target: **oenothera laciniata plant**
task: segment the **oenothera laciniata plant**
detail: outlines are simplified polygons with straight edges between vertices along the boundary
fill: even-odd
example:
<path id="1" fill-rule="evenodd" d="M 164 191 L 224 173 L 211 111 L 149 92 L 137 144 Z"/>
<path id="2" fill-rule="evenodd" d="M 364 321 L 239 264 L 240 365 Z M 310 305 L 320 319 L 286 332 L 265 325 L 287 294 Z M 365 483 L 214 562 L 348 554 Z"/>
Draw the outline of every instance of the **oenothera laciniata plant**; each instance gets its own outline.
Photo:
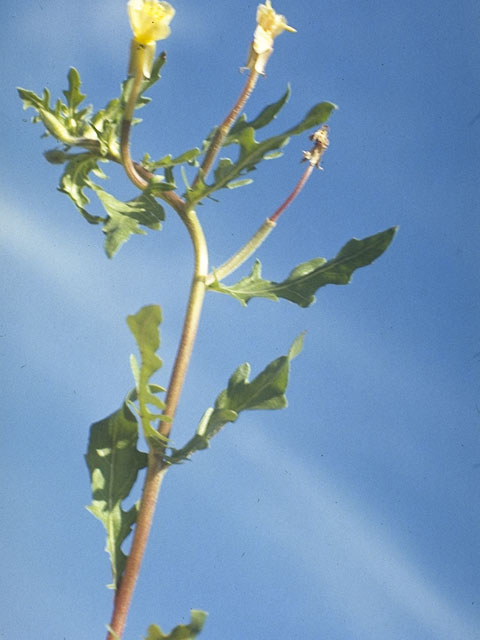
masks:
<path id="1" fill-rule="evenodd" d="M 79 72 L 72 67 L 68 74 L 68 88 L 52 107 L 47 88 L 41 96 L 24 89 L 18 89 L 25 108 L 31 107 L 37 112 L 32 121 L 44 124 L 46 136 L 53 136 L 60 145 L 44 154 L 50 163 L 64 165 L 59 190 L 69 196 L 83 217 L 90 223 L 103 226 L 106 255 L 111 259 L 132 234 L 146 234 L 145 228 L 158 231 L 165 216 L 163 204 L 167 204 L 182 221 L 193 245 L 194 269 L 184 323 L 170 380 L 166 390 L 151 380 L 162 364 L 157 352 L 159 345 L 160 306 L 148 305 L 126 319 L 138 347 L 139 357 L 131 356 L 131 367 L 135 384 L 118 410 L 91 426 L 87 457 L 93 497 L 89 510 L 106 526 L 106 548 L 110 556 L 115 597 L 107 640 L 121 639 L 151 525 L 161 483 L 168 469 L 191 458 L 196 451 L 208 448 L 213 437 L 227 424 L 236 421 L 243 410 L 284 408 L 291 361 L 302 349 L 303 335 L 296 338 L 288 351 L 251 379 L 248 362 L 237 367 L 212 407 L 206 410 L 190 440 L 181 448 L 174 448 L 169 437 L 193 347 L 205 294 L 216 291 L 234 297 L 244 306 L 253 298 L 284 299 L 305 308 L 314 303 L 316 290 L 328 284 L 347 284 L 355 270 L 370 264 L 387 249 L 395 233 L 394 227 L 362 239 L 350 239 L 331 260 L 315 257 L 293 268 L 283 281 L 264 279 L 258 259 L 248 276 L 231 285 L 223 281 L 248 259 L 275 228 L 282 213 L 302 189 L 329 146 L 328 129 L 325 124 L 336 105 L 321 101 L 292 127 L 271 137 L 262 137 L 262 129 L 271 123 L 289 99 L 289 90 L 250 121 L 242 111 L 273 52 L 274 39 L 284 31 L 294 32 L 283 15 L 276 14 L 269 0 L 258 6 L 256 26 L 247 61 L 245 87 L 223 121 L 210 132 L 203 142 L 174 158 L 169 153 L 154 161 L 147 153 L 139 163 L 131 159 L 129 142 L 132 125 L 139 124 L 134 112 L 151 100 L 144 95 L 159 81 L 166 54 L 155 57 L 156 41 L 167 38 L 175 11 L 170 4 L 156 0 L 129 0 L 128 12 L 133 33 L 127 81 L 123 82 L 120 95 L 98 111 L 84 105 Z M 232 189 L 252 183 L 250 173 L 264 160 L 279 157 L 290 138 L 310 131 L 311 150 L 304 152 L 305 169 L 290 194 L 238 251 L 217 268 L 209 270 L 207 242 L 195 208 L 222 188 Z M 103 188 L 104 169 L 109 162 L 120 164 L 139 193 L 124 203 Z M 178 626 L 167 636 L 155 624 L 148 628 L 147 640 L 194 638 L 202 629 L 206 613 L 192 609 L 190 624 Z M 141 470 L 147 468 L 141 499 L 126 511 L 123 507 Z M 95 192 L 103 207 L 103 215 L 91 213 L 88 190 Z M 133 529 L 133 538 L 128 556 L 122 546 Z M 138 449 L 139 426 L 145 441 L 147 452 Z M 176 182 L 179 168 L 185 186 L 182 193 Z M 194 177 L 188 182 L 186 168 Z"/>

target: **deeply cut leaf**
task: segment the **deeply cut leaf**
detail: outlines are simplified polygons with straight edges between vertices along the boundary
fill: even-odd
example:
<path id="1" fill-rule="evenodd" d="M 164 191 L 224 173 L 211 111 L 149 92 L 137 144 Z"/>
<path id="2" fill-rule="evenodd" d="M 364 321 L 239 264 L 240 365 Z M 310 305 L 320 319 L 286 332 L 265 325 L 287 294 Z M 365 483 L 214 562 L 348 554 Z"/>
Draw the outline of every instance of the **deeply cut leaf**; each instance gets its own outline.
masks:
<path id="1" fill-rule="evenodd" d="M 318 289 L 329 284 L 344 285 L 349 283 L 353 272 L 357 269 L 368 265 L 384 253 L 390 244 L 398 228 L 394 227 L 360 240 L 354 238 L 344 245 L 336 257 L 328 261 L 324 258 L 317 258 L 301 264 L 294 269 L 284 281 L 280 282 L 266 280 L 261 277 L 261 264 L 257 259 L 251 273 L 234 285 L 229 286 L 217 281 L 209 285 L 211 290 L 227 294 L 235 298 L 245 305 L 254 297 L 259 297 L 275 300 L 283 298 L 297 304 L 302 307 L 309 307 L 315 300 L 315 294 Z"/>
<path id="2" fill-rule="evenodd" d="M 95 173 L 98 177 L 106 178 L 105 174 L 99 169 L 98 164 L 99 158 L 89 153 L 78 153 L 80 154 L 65 155 L 68 160 L 63 174 L 60 180 L 59 190 L 69 196 L 85 219 L 92 224 L 98 224 L 106 221 L 106 218 L 90 214 L 85 208 L 90 202 L 89 198 L 85 192 L 86 187 L 92 189 L 96 187 L 90 177 L 90 173 Z"/>
<path id="3" fill-rule="evenodd" d="M 128 497 L 137 478 L 138 472 L 147 465 L 147 455 L 137 450 L 138 432 L 137 420 L 130 410 L 126 401 L 118 411 L 91 426 L 88 450 L 85 457 L 90 473 L 93 502 L 87 509 L 102 522 L 106 530 L 106 550 L 110 556 L 113 580 L 112 588 L 118 588 L 125 566 L 126 556 L 121 547 L 136 521 L 139 505 L 135 504 L 127 511 L 122 510 L 122 502 Z"/>
<path id="4" fill-rule="evenodd" d="M 132 355 L 132 366 L 136 387 L 127 397 L 122 407 L 110 416 L 91 426 L 89 443 L 86 460 L 90 472 L 93 502 L 88 508 L 104 525 L 107 532 L 106 549 L 110 555 L 113 578 L 112 588 L 118 588 L 125 567 L 126 557 L 121 547 L 136 521 L 139 507 L 138 502 L 126 511 L 122 509 L 122 502 L 129 496 L 137 477 L 138 471 L 147 465 L 147 454 L 137 450 L 138 432 L 138 424 L 135 412 L 139 415 L 145 437 L 150 446 L 165 447 L 166 440 L 153 429 L 152 421 L 158 419 L 160 413 L 153 413 L 150 408 L 152 404 L 159 412 L 164 408 L 164 404 L 156 395 L 165 389 L 149 382 L 150 378 L 161 366 L 161 361 L 155 353 L 160 343 L 158 327 L 161 321 L 161 311 L 159 306 L 153 305 L 142 308 L 136 315 L 128 316 L 127 321 L 138 345 L 141 357 L 141 366 Z"/>
<path id="5" fill-rule="evenodd" d="M 119 137 L 125 106 L 132 87 L 132 77 L 123 83 L 120 97 L 109 102 L 107 106 L 90 117 L 92 107 L 80 108 L 85 96 L 81 91 L 81 80 L 78 71 L 72 67 L 68 74 L 68 89 L 63 92 L 66 102 L 58 100 L 54 107 L 50 107 L 50 93 L 46 88 L 41 96 L 25 89 L 17 89 L 25 109 L 32 108 L 37 112 L 32 121 L 42 121 L 48 135 L 54 136 L 65 147 L 47 151 L 45 155 L 48 161 L 54 164 L 66 164 L 60 180 L 59 190 L 69 196 L 84 218 L 91 224 L 102 224 L 106 237 L 105 248 L 108 256 L 112 257 L 132 234 L 146 234 L 140 225 L 157 230 L 161 228 L 160 221 L 164 220 L 164 210 L 149 192 L 127 202 L 121 202 L 94 182 L 92 176 L 106 178 L 98 163 L 110 160 L 120 162 Z M 137 109 L 150 101 L 143 95 L 160 77 L 160 70 L 166 60 L 163 53 L 155 61 L 151 76 L 142 82 L 136 104 Z M 107 216 L 95 216 L 86 209 L 90 202 L 86 189 L 94 190 L 106 210 Z M 150 191 L 155 192 L 172 189 L 172 185 L 160 175 L 154 178 Z M 83 148 L 81 152 L 70 152 L 73 146 Z M 188 159 L 192 157 L 192 152 L 183 155 Z"/>
<path id="6" fill-rule="evenodd" d="M 154 423 L 162 416 L 161 411 L 166 406 L 156 395 L 156 391 L 164 391 L 164 388 L 149 384 L 150 377 L 162 366 L 162 361 L 156 354 L 160 344 L 159 326 L 161 322 L 161 308 L 157 305 L 150 305 L 142 308 L 137 314 L 128 316 L 127 323 L 137 343 L 141 359 L 140 366 L 137 362 L 135 357 L 131 355 L 131 365 L 136 384 L 136 392 L 139 407 L 138 412 L 141 422 L 144 435 L 150 447 L 163 452 L 167 441 L 154 427 Z M 154 406 L 154 413 L 149 407 Z"/>
<path id="7" fill-rule="evenodd" d="M 199 610 L 191 610 L 191 622 L 186 625 L 178 625 L 167 635 L 163 633 L 161 629 L 156 625 L 151 625 L 148 629 L 148 635 L 144 640 L 193 640 L 202 630 L 208 614 L 206 612 Z"/>
<path id="8" fill-rule="evenodd" d="M 304 337 L 303 333 L 294 341 L 287 354 L 274 360 L 259 374 L 249 382 L 250 368 L 249 362 L 239 366 L 229 379 L 227 388 L 218 395 L 214 407 L 207 410 L 201 420 L 195 436 L 180 450 L 172 449 L 172 453 L 167 460 L 171 463 L 178 463 L 190 457 L 195 451 L 207 448 L 211 439 L 229 422 L 235 422 L 242 411 L 266 409 L 271 410 L 284 408 L 288 405 L 285 393 L 288 385 L 291 360 L 297 356 L 302 349 Z"/>
<path id="9" fill-rule="evenodd" d="M 112 258 L 119 249 L 128 239 L 133 234 L 145 235 L 147 233 L 139 227 L 142 225 L 154 230 L 161 230 L 161 222 L 165 217 L 164 208 L 150 195 L 145 193 L 132 200 L 125 202 L 120 201 L 96 185 L 91 185 L 107 212 L 108 218 L 102 230 L 106 233 L 105 249 L 108 257 Z"/>

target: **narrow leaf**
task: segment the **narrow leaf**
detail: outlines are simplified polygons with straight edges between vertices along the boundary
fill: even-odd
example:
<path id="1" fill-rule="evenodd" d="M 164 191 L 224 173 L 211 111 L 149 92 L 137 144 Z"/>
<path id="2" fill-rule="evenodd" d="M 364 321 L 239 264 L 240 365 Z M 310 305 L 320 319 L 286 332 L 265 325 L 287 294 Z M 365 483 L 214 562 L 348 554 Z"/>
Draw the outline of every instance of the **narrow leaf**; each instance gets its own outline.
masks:
<path id="1" fill-rule="evenodd" d="M 187 459 L 196 451 L 207 448 L 211 439 L 229 422 L 235 422 L 242 411 L 249 410 L 269 410 L 285 408 L 288 404 L 285 394 L 288 385 L 291 360 L 299 354 L 303 346 L 304 334 L 302 333 L 294 341 L 287 354 L 274 360 L 259 374 L 250 382 L 250 363 L 241 364 L 230 377 L 227 388 L 218 395 L 214 408 L 209 408 L 202 417 L 195 435 L 182 449 L 173 449 L 168 461 L 173 464 L 182 462 Z"/>
<path id="2" fill-rule="evenodd" d="M 242 178 L 246 173 L 254 170 L 259 162 L 266 158 L 271 159 L 278 156 L 278 150 L 286 145 L 292 135 L 297 135 L 327 121 L 331 113 L 337 107 L 331 102 L 322 102 L 313 107 L 299 123 L 285 132 L 262 141 L 258 142 L 255 138 L 256 127 L 242 120 L 237 123 L 236 128 L 228 137 L 226 144 L 231 145 L 235 143 L 239 145 L 239 153 L 236 161 L 226 158 L 221 159 L 217 169 L 214 173 L 214 180 L 212 184 L 206 184 L 203 179 L 198 180 L 195 188 L 187 191 L 187 198 L 190 203 L 194 204 L 207 197 L 216 190 L 227 187 L 230 183 L 238 178 Z M 255 123 L 257 128 L 275 112 L 276 105 L 271 105 L 258 117 L 259 123 Z M 285 95 L 279 102 L 285 99 Z"/>
<path id="3" fill-rule="evenodd" d="M 129 495 L 139 472 L 147 463 L 147 455 L 137 450 L 138 432 L 137 420 L 130 410 L 126 401 L 118 411 L 91 426 L 88 450 L 85 457 L 90 473 L 93 500 L 88 510 L 101 521 L 106 530 L 106 550 L 110 556 L 113 580 L 111 587 L 118 588 L 125 565 L 126 556 L 122 550 L 122 544 L 129 535 L 137 517 L 138 503 L 125 512 L 122 508 L 122 503 Z"/>
<path id="4" fill-rule="evenodd" d="M 252 127 L 256 130 L 264 127 L 274 120 L 279 112 L 288 101 L 291 94 L 290 86 L 287 86 L 287 89 L 280 99 L 264 108 L 258 116 L 253 120 L 247 123 L 245 116 L 241 116 L 234 125 L 230 131 L 224 143 L 224 147 L 230 144 L 235 140 L 235 136 L 243 129 L 247 127 Z"/>
<path id="5" fill-rule="evenodd" d="M 390 244 L 398 228 L 394 227 L 361 240 L 352 239 L 342 248 L 335 258 L 328 261 L 324 258 L 317 258 L 301 264 L 294 269 L 284 281 L 280 282 L 266 280 L 261 277 L 261 263 L 257 260 L 250 275 L 230 287 L 217 281 L 210 286 L 212 290 L 230 295 L 245 305 L 254 297 L 260 297 L 275 300 L 283 298 L 297 304 L 302 307 L 309 307 L 315 300 L 315 294 L 318 289 L 329 284 L 343 285 L 348 284 L 354 271 L 359 268 L 367 266 L 384 253 Z"/>

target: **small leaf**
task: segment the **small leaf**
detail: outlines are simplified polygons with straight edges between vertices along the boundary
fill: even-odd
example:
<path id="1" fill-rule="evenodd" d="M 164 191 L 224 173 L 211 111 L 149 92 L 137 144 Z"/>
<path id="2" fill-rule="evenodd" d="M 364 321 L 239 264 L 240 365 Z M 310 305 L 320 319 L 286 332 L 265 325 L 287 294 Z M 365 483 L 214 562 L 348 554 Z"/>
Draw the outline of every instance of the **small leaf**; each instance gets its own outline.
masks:
<path id="1" fill-rule="evenodd" d="M 320 288 L 329 284 L 345 285 L 350 282 L 353 271 L 359 268 L 367 266 L 384 253 L 390 244 L 398 228 L 394 227 L 361 240 L 355 239 L 350 240 L 333 259 L 328 261 L 324 258 L 317 258 L 301 264 L 294 269 L 284 281 L 280 282 L 264 280 L 261 276 L 261 263 L 257 260 L 250 275 L 230 287 L 217 281 L 208 287 L 215 291 L 230 295 L 245 305 L 254 297 L 260 297 L 275 300 L 283 298 L 297 304 L 302 307 L 309 307 L 315 300 L 315 292 Z"/>
<path id="2" fill-rule="evenodd" d="M 288 404 L 285 394 L 288 384 L 291 360 L 299 354 L 303 347 L 304 333 L 298 336 L 289 349 L 288 354 L 280 357 L 273 361 L 259 374 L 249 382 L 250 366 L 247 362 L 239 366 L 229 379 L 227 388 L 218 395 L 214 408 L 209 408 L 202 417 L 194 437 L 181 449 L 172 449 L 172 453 L 167 459 L 170 464 L 181 463 L 187 459 L 196 451 L 207 448 L 211 439 L 229 422 L 235 422 L 242 411 L 249 410 L 271 410 L 285 408 Z"/>
<path id="3" fill-rule="evenodd" d="M 136 418 L 131 412 L 126 401 L 118 411 L 91 426 L 88 450 L 85 457 L 90 473 L 93 502 L 87 509 L 103 523 L 107 533 L 106 542 L 106 550 L 110 556 L 113 579 L 112 588 L 118 588 L 125 565 L 126 557 L 121 547 L 136 521 L 138 510 L 138 502 L 125 512 L 122 508 L 122 502 L 128 497 L 135 482 L 139 471 L 147 465 L 147 455 L 137 450 L 138 426 Z"/>
<path id="4" fill-rule="evenodd" d="M 131 359 L 132 369 L 136 384 L 136 394 L 138 398 L 139 410 L 138 410 L 145 438 L 150 447 L 163 452 L 167 441 L 154 427 L 153 422 L 160 418 L 161 413 L 157 412 L 153 413 L 148 405 L 152 405 L 159 410 L 163 409 L 165 405 L 155 394 L 156 390 L 162 390 L 162 388 L 149 383 L 151 376 L 162 367 L 162 361 L 156 354 L 160 344 L 159 326 L 162 318 L 160 306 L 156 305 L 150 305 L 142 308 L 137 314 L 128 316 L 127 323 L 137 343 L 141 358 L 140 366 L 134 357 Z"/>
<path id="5" fill-rule="evenodd" d="M 81 93 L 80 89 L 81 85 L 81 81 L 79 73 L 74 67 L 71 67 L 68 74 L 69 87 L 68 90 L 62 92 L 67 100 L 67 103 L 72 113 L 74 113 L 77 107 L 82 103 L 86 96 L 86 95 Z"/>
<path id="6" fill-rule="evenodd" d="M 191 609 L 191 622 L 187 625 L 178 625 L 167 635 L 163 633 L 161 629 L 156 625 L 151 625 L 148 629 L 148 636 L 144 640 L 193 640 L 202 630 L 208 614 L 204 611 Z"/>

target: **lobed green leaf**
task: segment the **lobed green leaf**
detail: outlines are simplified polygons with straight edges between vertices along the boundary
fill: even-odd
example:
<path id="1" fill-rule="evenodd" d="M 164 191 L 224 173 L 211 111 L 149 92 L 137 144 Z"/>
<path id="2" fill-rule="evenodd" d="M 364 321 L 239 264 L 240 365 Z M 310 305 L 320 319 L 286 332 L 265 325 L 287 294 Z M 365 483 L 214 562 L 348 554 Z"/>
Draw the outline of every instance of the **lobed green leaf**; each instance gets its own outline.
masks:
<path id="1" fill-rule="evenodd" d="M 288 405 L 285 393 L 288 385 L 291 360 L 299 354 L 303 346 L 304 335 L 303 333 L 295 339 L 287 354 L 274 360 L 259 374 L 250 382 L 250 363 L 244 363 L 238 367 L 229 380 L 227 388 L 218 395 L 214 407 L 209 408 L 202 417 L 194 437 L 181 449 L 173 449 L 168 461 L 173 464 L 182 462 L 187 459 L 196 451 L 207 448 L 211 439 L 229 422 L 235 422 L 242 411 L 251 410 L 271 410 L 284 408 Z"/>
<path id="2" fill-rule="evenodd" d="M 315 294 L 318 289 L 329 284 L 344 285 L 350 283 L 352 274 L 355 270 L 370 264 L 386 251 L 397 230 L 395 226 L 384 231 L 360 240 L 354 238 L 344 245 L 336 257 L 328 261 L 324 258 L 317 258 L 301 264 L 294 269 L 284 281 L 280 282 L 266 280 L 261 277 L 261 264 L 257 259 L 249 276 L 230 286 L 217 281 L 208 286 L 211 290 L 230 295 L 245 305 L 254 297 L 258 297 L 276 300 L 283 298 L 303 307 L 309 307 L 315 300 Z"/>
<path id="3" fill-rule="evenodd" d="M 106 236 L 105 249 L 108 256 L 111 259 L 132 234 L 138 234 L 145 235 L 145 231 L 139 225 L 155 230 L 161 229 L 161 223 L 165 217 L 164 208 L 148 193 L 144 192 L 139 196 L 127 202 L 120 201 L 91 180 L 91 173 L 106 179 L 98 164 L 100 158 L 96 157 L 90 153 L 77 154 L 49 155 L 49 160 L 54 162 L 58 159 L 64 159 L 68 160 L 60 180 L 59 190 L 70 197 L 84 218 L 91 224 L 104 224 L 102 229 Z M 87 188 L 94 191 L 105 209 L 106 217 L 91 215 L 85 208 L 91 202 L 85 192 Z"/>
<path id="4" fill-rule="evenodd" d="M 148 629 L 148 636 L 144 640 L 193 640 L 202 630 L 208 614 L 206 612 L 199 610 L 191 610 L 191 622 L 186 625 L 181 624 L 177 626 L 168 634 L 164 634 L 158 625 L 151 625 Z"/>
<path id="5" fill-rule="evenodd" d="M 141 361 L 139 366 L 134 356 L 131 357 L 131 365 L 136 384 L 136 396 L 138 400 L 138 414 L 140 418 L 144 435 L 149 447 L 163 452 L 167 441 L 156 429 L 153 423 L 161 417 L 161 411 L 166 406 L 154 393 L 165 390 L 161 387 L 151 385 L 149 381 L 153 374 L 162 367 L 162 361 L 156 354 L 160 344 L 159 326 L 162 318 L 160 306 L 156 305 L 149 305 L 142 308 L 137 314 L 128 316 L 127 323 L 136 341 L 139 350 Z M 151 411 L 150 406 L 156 407 L 156 412 Z"/>
<path id="6" fill-rule="evenodd" d="M 107 219 L 103 227 L 103 231 L 106 235 L 105 248 L 108 257 L 112 258 L 119 249 L 128 239 L 133 234 L 145 235 L 146 233 L 139 225 L 145 226 L 153 230 L 161 230 L 161 222 L 165 217 L 164 208 L 150 195 L 145 193 L 127 202 L 120 201 L 97 185 L 91 184 L 91 188 L 93 188 L 103 205 L 107 213 Z"/>
<path id="7" fill-rule="evenodd" d="M 46 159 L 53 164 L 66 164 L 60 180 L 59 190 L 69 196 L 83 217 L 91 224 L 102 224 L 106 236 L 105 247 L 108 257 L 112 257 L 132 234 L 145 235 L 144 227 L 158 231 L 165 216 L 163 207 L 154 199 L 162 191 L 176 189 L 173 179 L 172 167 L 178 164 L 193 163 L 201 150 L 196 148 L 188 151 L 175 158 L 167 156 L 157 163 L 151 162 L 146 158 L 146 166 L 152 170 L 163 167 L 165 175 L 157 175 L 153 177 L 149 186 L 140 197 L 124 202 L 118 200 L 93 181 L 93 176 L 106 178 L 98 163 L 110 160 L 120 162 L 120 148 L 119 141 L 121 125 L 125 108 L 134 78 L 129 78 L 122 84 L 120 96 L 108 103 L 106 107 L 91 116 L 91 107 L 80 108 L 86 96 L 81 91 L 81 80 L 78 71 L 72 67 L 68 74 L 68 89 L 63 92 L 66 102 L 58 100 L 54 108 L 50 107 L 50 93 L 46 88 L 41 96 L 20 87 L 18 92 L 23 102 L 24 109 L 32 108 L 38 113 L 32 120 L 43 122 L 47 132 L 64 145 L 63 149 L 55 149 L 45 152 Z M 143 106 L 151 100 L 145 96 L 145 92 L 160 79 L 160 72 L 166 58 L 163 52 L 154 62 L 151 77 L 142 82 L 136 104 L 136 109 Z M 106 212 L 105 216 L 94 215 L 87 210 L 90 200 L 86 189 L 91 189 L 96 193 Z M 81 147 L 85 151 L 73 153 L 68 150 L 74 146 Z"/>
<path id="8" fill-rule="evenodd" d="M 122 508 L 122 502 L 128 497 L 137 478 L 138 472 L 147 465 L 147 455 L 137 450 L 138 434 L 138 422 L 128 407 L 128 398 L 119 410 L 91 426 L 88 448 L 85 458 L 90 472 L 92 495 L 92 504 L 86 508 L 102 522 L 106 530 L 106 550 L 110 556 L 113 580 L 112 588 L 118 588 L 125 567 L 126 557 L 121 547 L 124 541 L 129 535 L 136 520 L 139 506 L 138 502 L 125 512 Z"/>
<path id="9" fill-rule="evenodd" d="M 80 76 L 78 70 L 73 67 L 71 67 L 68 74 L 68 78 L 69 86 L 67 90 L 62 92 L 67 100 L 67 104 L 71 113 L 74 114 L 78 106 L 83 102 L 87 95 L 80 92 L 81 82 Z"/>
<path id="10" fill-rule="evenodd" d="M 104 173 L 99 169 L 98 165 L 99 159 L 89 153 L 80 153 L 78 154 L 65 154 L 65 159 L 68 160 L 63 174 L 60 181 L 59 191 L 64 193 L 70 197 L 84 218 L 91 224 L 98 224 L 106 221 L 104 218 L 90 214 L 85 208 L 90 201 L 85 192 L 86 188 L 94 188 L 94 184 L 90 177 L 90 173 L 94 173 L 100 177 L 106 178 Z"/>

